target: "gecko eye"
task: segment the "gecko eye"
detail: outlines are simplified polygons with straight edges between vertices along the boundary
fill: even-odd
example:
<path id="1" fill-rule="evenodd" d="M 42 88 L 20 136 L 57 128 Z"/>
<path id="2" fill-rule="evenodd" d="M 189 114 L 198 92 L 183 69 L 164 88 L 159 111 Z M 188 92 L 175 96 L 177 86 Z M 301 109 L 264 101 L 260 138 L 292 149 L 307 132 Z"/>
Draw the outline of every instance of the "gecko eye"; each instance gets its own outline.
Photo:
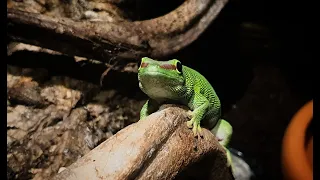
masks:
<path id="1" fill-rule="evenodd" d="M 182 73 L 182 66 L 181 62 L 178 61 L 176 64 L 176 70 L 180 73 Z"/>

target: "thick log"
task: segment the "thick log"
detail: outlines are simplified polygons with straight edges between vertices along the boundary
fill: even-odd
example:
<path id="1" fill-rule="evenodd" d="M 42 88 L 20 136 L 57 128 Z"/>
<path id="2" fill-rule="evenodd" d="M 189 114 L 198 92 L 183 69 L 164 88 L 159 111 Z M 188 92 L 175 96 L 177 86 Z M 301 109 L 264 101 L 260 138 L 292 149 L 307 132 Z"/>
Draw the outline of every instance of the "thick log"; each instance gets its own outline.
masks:
<path id="1" fill-rule="evenodd" d="M 91 151 L 76 162 L 65 169 L 54 177 L 54 179 L 66 179 L 70 180 L 75 179 L 110 179 L 114 180 L 131 179 L 203 179 L 226 180 L 233 179 L 230 170 L 227 166 L 227 160 L 223 149 L 210 131 L 203 129 L 204 137 L 199 139 L 194 138 L 192 131 L 188 129 L 185 123 L 188 119 L 186 110 L 178 107 L 164 107 L 166 108 L 150 115 L 146 119 L 126 127 Z"/>

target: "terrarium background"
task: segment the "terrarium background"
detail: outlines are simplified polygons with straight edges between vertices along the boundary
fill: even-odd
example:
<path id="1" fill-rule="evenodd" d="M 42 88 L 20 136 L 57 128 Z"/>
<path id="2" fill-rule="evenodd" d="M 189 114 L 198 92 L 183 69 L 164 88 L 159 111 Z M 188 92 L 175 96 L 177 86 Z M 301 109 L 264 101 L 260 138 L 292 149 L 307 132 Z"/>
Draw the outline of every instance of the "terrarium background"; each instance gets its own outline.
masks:
<path id="1" fill-rule="evenodd" d="M 311 98 L 311 58 L 304 46 L 304 27 L 296 11 L 297 5 L 287 1 L 274 3 L 262 0 L 258 1 L 248 0 L 244 1 L 232 1 L 226 6 L 218 17 L 200 38 L 188 47 L 173 56 L 180 59 L 186 64 L 198 70 L 207 77 L 217 91 L 223 104 L 223 116 L 234 126 L 234 134 L 231 144 L 233 148 L 242 151 L 260 179 L 281 179 L 280 151 L 282 138 L 285 129 L 292 116 L 301 106 Z M 138 120 L 139 110 L 147 97 L 139 90 L 135 71 L 137 66 L 132 64 L 132 68 L 125 72 L 110 71 L 105 78 L 103 89 L 99 85 L 99 78 L 107 67 L 97 64 L 68 57 L 43 49 L 21 44 L 13 44 L 9 42 L 7 66 L 7 86 L 8 90 L 7 123 L 7 179 L 46 179 L 56 173 L 60 167 L 69 165 L 88 152 L 94 147 L 127 125 Z M 27 0 L 18 2 L 9 0 L 7 6 L 20 6 L 26 10 L 44 12 L 40 1 Z M 166 4 L 158 3 L 156 8 L 147 8 L 144 18 L 155 17 L 150 12 L 158 12 L 154 9 Z M 53 5 L 62 5 L 57 1 L 52 1 Z M 55 15 L 66 15 L 57 11 Z M 101 16 L 106 14 L 101 10 Z"/>

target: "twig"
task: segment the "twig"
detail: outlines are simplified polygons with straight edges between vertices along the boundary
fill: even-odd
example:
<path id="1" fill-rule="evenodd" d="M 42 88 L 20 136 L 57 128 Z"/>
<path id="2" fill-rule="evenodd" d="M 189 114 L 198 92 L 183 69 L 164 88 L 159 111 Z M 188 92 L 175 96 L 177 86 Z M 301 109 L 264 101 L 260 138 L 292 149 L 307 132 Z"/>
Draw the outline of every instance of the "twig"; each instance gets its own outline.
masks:
<path id="1" fill-rule="evenodd" d="M 118 63 L 116 62 L 112 65 L 106 64 L 107 68 L 103 73 L 100 78 L 100 86 L 103 86 L 103 80 L 104 78 L 111 69 L 113 69 L 113 67 Z"/>

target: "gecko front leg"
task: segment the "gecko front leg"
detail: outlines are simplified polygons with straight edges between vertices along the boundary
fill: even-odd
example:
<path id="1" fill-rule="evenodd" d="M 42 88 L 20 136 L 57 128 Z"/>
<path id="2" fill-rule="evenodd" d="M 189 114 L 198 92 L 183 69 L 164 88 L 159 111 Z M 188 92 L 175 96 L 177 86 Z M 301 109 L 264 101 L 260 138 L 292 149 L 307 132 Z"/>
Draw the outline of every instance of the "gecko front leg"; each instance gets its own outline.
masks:
<path id="1" fill-rule="evenodd" d="M 142 120 L 146 118 L 146 117 L 154 112 L 156 112 L 159 108 L 158 102 L 157 104 L 154 100 L 150 99 L 148 100 L 147 100 L 145 104 L 143 106 L 140 111 L 140 120 Z"/>
<path id="2" fill-rule="evenodd" d="M 187 121 L 187 126 L 190 128 L 192 128 L 193 133 L 195 137 L 199 136 L 202 137 L 202 130 L 200 124 L 200 123 L 204 116 L 207 111 L 210 104 L 207 98 L 197 91 L 195 91 L 194 97 L 192 103 L 191 101 L 191 106 L 195 108 L 194 109 L 192 113 L 192 117 L 191 120 Z"/>

